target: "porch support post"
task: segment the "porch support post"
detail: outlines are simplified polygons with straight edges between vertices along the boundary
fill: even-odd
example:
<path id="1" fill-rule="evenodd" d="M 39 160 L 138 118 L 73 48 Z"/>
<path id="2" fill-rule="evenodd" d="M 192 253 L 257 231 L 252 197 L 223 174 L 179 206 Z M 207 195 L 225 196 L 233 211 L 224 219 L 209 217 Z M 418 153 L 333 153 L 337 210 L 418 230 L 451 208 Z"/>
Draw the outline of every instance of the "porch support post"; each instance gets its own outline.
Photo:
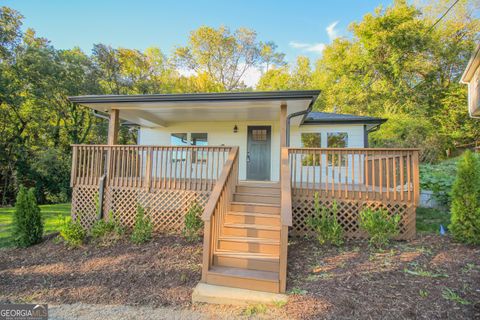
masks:
<path id="1" fill-rule="evenodd" d="M 119 121 L 119 110 L 117 109 L 112 109 L 110 113 L 110 118 L 109 122 L 108 135 L 107 144 L 109 145 L 113 145 L 117 144 L 118 137 Z"/>
<path id="2" fill-rule="evenodd" d="M 286 139 L 287 141 L 286 132 L 287 132 L 286 127 L 287 109 L 287 105 L 286 103 L 282 103 L 280 107 L 280 146 L 281 148 L 286 147 Z"/>

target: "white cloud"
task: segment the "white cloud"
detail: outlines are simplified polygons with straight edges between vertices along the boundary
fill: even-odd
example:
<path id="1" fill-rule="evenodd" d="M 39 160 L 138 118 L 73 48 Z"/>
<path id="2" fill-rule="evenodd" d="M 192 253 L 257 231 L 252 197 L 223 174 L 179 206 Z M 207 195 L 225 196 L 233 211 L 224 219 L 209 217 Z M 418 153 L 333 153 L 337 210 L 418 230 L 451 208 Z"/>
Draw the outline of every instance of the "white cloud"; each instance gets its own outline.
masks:
<path id="1" fill-rule="evenodd" d="M 292 47 L 296 49 L 300 49 L 307 52 L 313 52 L 319 54 L 321 54 L 325 48 L 326 45 L 323 43 L 302 43 L 294 41 L 292 41 L 288 44 Z"/>
<path id="2" fill-rule="evenodd" d="M 338 32 L 335 28 L 339 22 L 340 21 L 336 21 L 327 26 L 326 31 L 330 40 L 332 41 L 338 37 Z"/>

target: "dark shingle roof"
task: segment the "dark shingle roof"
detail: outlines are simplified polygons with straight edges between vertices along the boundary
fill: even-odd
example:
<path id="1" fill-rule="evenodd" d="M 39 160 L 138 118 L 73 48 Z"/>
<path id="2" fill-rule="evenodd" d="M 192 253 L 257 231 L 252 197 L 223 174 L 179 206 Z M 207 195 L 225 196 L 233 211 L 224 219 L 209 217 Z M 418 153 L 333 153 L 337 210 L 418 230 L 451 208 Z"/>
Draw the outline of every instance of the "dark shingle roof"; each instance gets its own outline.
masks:
<path id="1" fill-rule="evenodd" d="M 388 120 L 386 119 L 376 117 L 366 116 L 360 116 L 347 114 L 343 114 L 322 112 L 310 112 L 306 117 L 303 122 L 303 124 L 340 124 L 338 123 L 346 124 L 350 123 L 367 124 L 381 124 Z"/>

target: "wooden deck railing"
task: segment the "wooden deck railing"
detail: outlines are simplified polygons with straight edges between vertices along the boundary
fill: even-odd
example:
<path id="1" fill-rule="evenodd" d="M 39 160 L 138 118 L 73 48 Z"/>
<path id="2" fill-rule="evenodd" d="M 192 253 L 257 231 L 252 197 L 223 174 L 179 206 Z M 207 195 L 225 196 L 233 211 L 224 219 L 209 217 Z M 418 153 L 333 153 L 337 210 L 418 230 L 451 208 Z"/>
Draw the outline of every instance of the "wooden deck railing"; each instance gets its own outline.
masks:
<path id="1" fill-rule="evenodd" d="M 285 292 L 286 290 L 287 263 L 288 249 L 288 233 L 289 229 L 292 225 L 292 207 L 291 184 L 291 179 L 289 159 L 289 150 L 286 148 L 282 148 L 281 154 L 280 171 L 280 182 L 281 208 L 280 206 L 281 222 L 280 247 L 279 268 L 280 292 Z"/>
<path id="2" fill-rule="evenodd" d="M 122 145 L 109 146 L 105 145 L 73 145 L 72 169 L 71 178 L 71 186 L 84 185 L 98 186 L 101 177 L 106 174 L 106 185 L 114 187 L 141 188 L 148 189 L 171 189 L 188 190 L 211 191 L 224 165 L 231 147 L 207 147 L 191 146 L 193 147 Z"/>
<path id="3" fill-rule="evenodd" d="M 202 281 L 206 282 L 207 273 L 213 262 L 213 255 L 218 245 L 218 239 L 220 235 L 225 216 L 229 209 L 229 205 L 232 199 L 235 188 L 238 182 L 238 147 L 232 147 L 228 154 L 228 158 L 216 183 L 203 212 L 202 219 L 204 222 L 203 263 L 202 276 Z"/>
<path id="4" fill-rule="evenodd" d="M 291 168 L 291 182 L 293 194 L 303 193 L 312 196 L 317 192 L 323 197 L 328 197 L 336 199 L 363 200 L 382 200 L 417 203 L 419 199 L 418 153 L 417 149 L 345 148 L 289 148 L 289 160 Z"/>

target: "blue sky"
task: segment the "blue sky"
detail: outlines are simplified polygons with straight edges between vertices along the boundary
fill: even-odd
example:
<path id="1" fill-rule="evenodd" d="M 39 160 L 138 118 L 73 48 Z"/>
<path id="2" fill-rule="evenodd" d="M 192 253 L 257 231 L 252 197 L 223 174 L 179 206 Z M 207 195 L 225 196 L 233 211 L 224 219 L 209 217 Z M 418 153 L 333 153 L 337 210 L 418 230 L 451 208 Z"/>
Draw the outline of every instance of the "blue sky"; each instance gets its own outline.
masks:
<path id="1" fill-rule="evenodd" d="M 286 53 L 287 61 L 293 61 L 297 55 L 305 55 L 315 60 L 321 53 L 321 49 L 336 36 L 348 36 L 347 26 L 353 21 L 359 21 L 366 13 L 371 12 L 379 5 L 389 5 L 391 1 L 370 0 L 302 1 L 264 1 L 260 0 L 254 1 L 202 1 L 172 0 L 160 1 L 138 0 L 134 1 L 110 0 L 106 1 L 98 0 L 19 0 L 15 1 L 3 0 L 2 3 L 19 11 L 25 16 L 24 28 L 30 27 L 36 30 L 37 34 L 50 40 L 56 48 L 63 49 L 78 46 L 90 54 L 93 43 L 103 43 L 118 47 L 136 48 L 142 50 L 150 46 L 159 47 L 165 54 L 170 54 L 175 46 L 184 45 L 188 38 L 189 32 L 202 25 L 217 26 L 224 25 L 234 29 L 240 27 L 248 27 L 257 31 L 259 39 L 265 41 L 274 41 L 282 52 Z"/>

